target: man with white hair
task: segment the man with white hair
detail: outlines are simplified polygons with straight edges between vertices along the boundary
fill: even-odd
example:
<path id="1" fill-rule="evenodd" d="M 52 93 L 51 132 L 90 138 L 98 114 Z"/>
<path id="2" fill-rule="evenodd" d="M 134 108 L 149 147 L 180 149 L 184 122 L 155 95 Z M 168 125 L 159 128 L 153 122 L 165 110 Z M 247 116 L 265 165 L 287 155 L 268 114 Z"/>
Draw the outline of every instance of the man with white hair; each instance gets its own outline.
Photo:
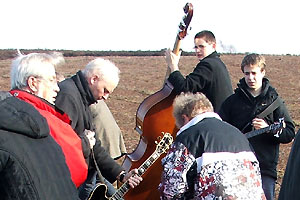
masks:
<path id="1" fill-rule="evenodd" d="M 56 99 L 56 105 L 70 116 L 72 122 L 71 124 L 73 128 L 82 139 L 82 144 L 85 157 L 89 165 L 89 171 L 88 178 L 85 185 L 82 186 L 79 191 L 79 195 L 81 199 L 87 199 L 95 184 L 96 168 L 99 167 L 99 169 L 104 178 L 110 182 L 109 184 L 109 195 L 114 193 L 114 188 L 110 183 L 112 183 L 118 179 L 122 182 L 129 181 L 129 185 L 133 187 L 137 186 L 140 182 L 143 179 L 137 175 L 138 173 L 137 169 L 134 169 L 128 173 L 123 170 L 120 165 L 116 163 L 104 149 L 101 145 L 101 143 L 98 137 L 94 137 L 95 132 L 91 110 L 90 110 L 89 106 L 97 102 L 97 100 L 105 100 L 114 90 L 118 86 L 120 70 L 115 65 L 115 64 L 108 60 L 100 58 L 96 58 L 88 63 L 84 69 L 79 71 L 73 76 L 59 83 L 60 91 Z M 96 144 L 90 149 L 90 143 L 91 139 L 96 139 Z"/>
<path id="2" fill-rule="evenodd" d="M 70 121 L 67 116 L 55 108 L 54 103 L 57 93 L 59 90 L 55 76 L 55 71 L 56 59 L 50 55 L 45 53 L 33 53 L 26 55 L 20 55 L 12 62 L 11 75 L 11 97 L 7 97 L 1 102 L 0 131 L 0 164 L 1 175 L 0 184 L 0 199 L 35 199 L 78 199 L 77 191 L 75 186 L 79 187 L 85 180 L 87 175 L 87 165 L 84 160 L 80 139 L 68 123 Z"/>

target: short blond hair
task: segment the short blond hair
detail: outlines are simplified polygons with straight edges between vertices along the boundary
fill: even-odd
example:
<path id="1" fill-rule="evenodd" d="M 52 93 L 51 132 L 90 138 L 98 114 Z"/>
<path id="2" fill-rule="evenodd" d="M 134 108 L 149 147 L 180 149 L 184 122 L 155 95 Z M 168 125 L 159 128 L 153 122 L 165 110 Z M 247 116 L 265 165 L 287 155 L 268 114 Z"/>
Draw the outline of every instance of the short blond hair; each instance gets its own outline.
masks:
<path id="1" fill-rule="evenodd" d="M 243 73 L 244 71 L 244 67 L 247 66 L 254 65 L 258 65 L 261 69 L 261 71 L 264 71 L 266 67 L 266 61 L 264 56 L 254 53 L 253 53 L 246 55 L 243 59 L 241 65 L 241 69 Z"/>

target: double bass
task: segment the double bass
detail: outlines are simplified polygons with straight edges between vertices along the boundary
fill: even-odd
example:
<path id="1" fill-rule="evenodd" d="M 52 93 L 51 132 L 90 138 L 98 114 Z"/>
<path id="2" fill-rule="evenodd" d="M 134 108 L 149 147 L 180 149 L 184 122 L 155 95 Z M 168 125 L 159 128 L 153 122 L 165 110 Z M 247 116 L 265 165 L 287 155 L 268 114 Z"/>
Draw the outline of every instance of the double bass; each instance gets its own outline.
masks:
<path id="1" fill-rule="evenodd" d="M 162 132 L 168 132 L 175 138 L 176 133 L 178 130 L 175 124 L 175 120 L 172 114 L 172 106 L 175 95 L 172 84 L 165 80 L 164 84 L 161 90 L 146 98 L 138 107 L 136 115 L 136 125 L 135 129 L 140 135 L 140 140 L 138 146 L 132 153 L 127 155 L 124 160 L 122 166 L 127 172 L 134 168 L 138 168 L 155 150 L 155 142 Z M 159 195 L 158 186 L 160 182 L 162 172 L 161 159 L 166 154 L 163 154 L 160 158 L 149 167 L 146 172 L 143 173 L 143 181 L 137 187 L 130 189 L 124 197 L 126 200 L 159 199 Z M 184 11 L 185 15 L 179 25 L 179 31 L 176 37 L 175 43 L 172 52 L 179 56 L 180 51 L 180 41 L 186 36 L 189 25 L 193 15 L 193 7 L 191 3 L 187 3 L 184 7 Z M 170 75 L 169 68 L 167 71 L 166 78 Z"/>

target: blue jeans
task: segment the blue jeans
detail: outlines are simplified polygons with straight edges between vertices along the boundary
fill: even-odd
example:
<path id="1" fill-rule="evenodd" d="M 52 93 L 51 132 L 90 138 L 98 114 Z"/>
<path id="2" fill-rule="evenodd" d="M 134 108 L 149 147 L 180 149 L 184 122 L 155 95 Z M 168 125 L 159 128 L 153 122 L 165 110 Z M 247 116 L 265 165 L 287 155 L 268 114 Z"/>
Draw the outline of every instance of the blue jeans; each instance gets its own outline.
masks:
<path id="1" fill-rule="evenodd" d="M 96 177 L 97 173 L 94 169 L 93 171 L 89 171 L 86 181 L 78 188 L 79 198 L 82 200 L 88 200 L 86 199 L 90 196 L 89 195 L 95 187 L 96 185 Z M 104 178 L 104 183 L 106 184 L 107 188 L 107 196 L 112 196 L 116 191 L 113 185 L 108 181 Z"/>
<path id="2" fill-rule="evenodd" d="M 275 196 L 275 187 L 276 179 L 270 176 L 264 175 L 260 176 L 262 177 L 262 186 L 267 200 L 274 200 Z"/>

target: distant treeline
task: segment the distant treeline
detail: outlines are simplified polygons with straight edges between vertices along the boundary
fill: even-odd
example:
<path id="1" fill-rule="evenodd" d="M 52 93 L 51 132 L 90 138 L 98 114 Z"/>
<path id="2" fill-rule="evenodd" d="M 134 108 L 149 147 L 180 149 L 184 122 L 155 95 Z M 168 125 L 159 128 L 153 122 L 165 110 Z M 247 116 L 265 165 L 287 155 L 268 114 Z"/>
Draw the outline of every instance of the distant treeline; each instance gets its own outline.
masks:
<path id="1" fill-rule="evenodd" d="M 23 49 L 25 50 L 21 49 L 19 50 L 24 54 L 26 54 L 34 52 L 44 52 L 44 53 L 56 51 L 58 52 L 62 52 L 65 57 L 86 56 L 163 56 L 164 54 L 164 50 L 156 51 L 89 51 L 61 50 L 57 50 L 37 49 L 33 49 L 29 50 Z M 0 60 L 9 59 L 13 58 L 17 56 L 17 50 L 15 49 L 0 49 Z M 184 56 L 189 56 L 194 55 L 194 52 L 185 52 L 183 51 L 181 55 Z"/>

